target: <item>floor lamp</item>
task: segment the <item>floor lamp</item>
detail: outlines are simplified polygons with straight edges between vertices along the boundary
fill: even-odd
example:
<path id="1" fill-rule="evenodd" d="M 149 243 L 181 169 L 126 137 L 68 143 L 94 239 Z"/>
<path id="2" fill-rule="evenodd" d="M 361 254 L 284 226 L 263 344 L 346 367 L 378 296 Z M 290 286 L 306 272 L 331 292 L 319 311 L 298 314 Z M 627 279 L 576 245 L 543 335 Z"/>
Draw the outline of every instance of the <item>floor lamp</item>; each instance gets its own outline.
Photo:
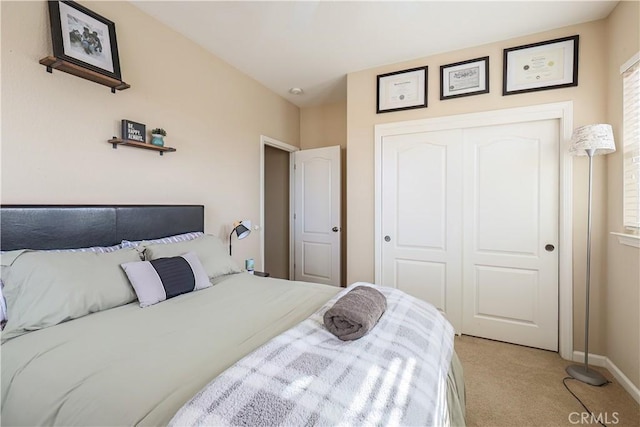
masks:
<path id="1" fill-rule="evenodd" d="M 612 126 L 607 124 L 594 124 L 580 127 L 574 130 L 572 137 L 569 151 L 572 155 L 589 157 L 588 205 L 587 230 L 586 287 L 585 338 L 584 365 L 571 365 L 566 368 L 566 372 L 572 377 L 582 382 L 596 386 L 601 386 L 609 382 L 608 380 L 598 372 L 589 369 L 588 360 L 589 326 L 589 308 L 591 241 L 591 233 L 592 195 L 593 155 L 601 155 L 611 153 L 615 151 L 615 146 L 612 129 Z"/>

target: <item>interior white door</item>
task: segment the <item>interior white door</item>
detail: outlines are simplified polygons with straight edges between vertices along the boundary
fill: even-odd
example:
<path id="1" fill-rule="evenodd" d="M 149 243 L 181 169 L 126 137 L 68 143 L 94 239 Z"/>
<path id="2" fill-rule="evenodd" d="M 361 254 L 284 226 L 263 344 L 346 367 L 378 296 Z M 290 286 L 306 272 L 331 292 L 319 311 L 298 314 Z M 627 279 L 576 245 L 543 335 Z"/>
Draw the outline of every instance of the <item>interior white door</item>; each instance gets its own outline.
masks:
<path id="1" fill-rule="evenodd" d="M 460 170 L 462 159 L 462 133 L 459 129 L 385 137 L 382 146 L 382 196 L 384 201 L 382 207 L 382 266 L 381 271 L 382 285 L 398 288 L 416 297 L 429 302 L 444 313 L 457 332 L 461 332 L 462 244 L 461 225 L 462 177 Z"/>
<path id="2" fill-rule="evenodd" d="M 294 279 L 298 280 L 340 286 L 341 276 L 340 254 L 341 246 L 341 224 L 340 220 L 341 204 L 340 146 L 296 151 L 294 155 Z"/>
<path id="3" fill-rule="evenodd" d="M 431 303 L 443 312 L 457 332 L 556 351 L 558 342 L 558 254 L 559 120 L 543 120 L 531 122 L 384 136 L 381 148 L 381 285 L 396 287 Z"/>
<path id="4" fill-rule="evenodd" d="M 559 170 L 559 120 L 539 121 L 469 129 L 464 130 L 465 157 L 463 170 L 465 207 L 463 220 L 465 224 L 463 333 L 556 351 L 558 347 L 558 228 Z"/>

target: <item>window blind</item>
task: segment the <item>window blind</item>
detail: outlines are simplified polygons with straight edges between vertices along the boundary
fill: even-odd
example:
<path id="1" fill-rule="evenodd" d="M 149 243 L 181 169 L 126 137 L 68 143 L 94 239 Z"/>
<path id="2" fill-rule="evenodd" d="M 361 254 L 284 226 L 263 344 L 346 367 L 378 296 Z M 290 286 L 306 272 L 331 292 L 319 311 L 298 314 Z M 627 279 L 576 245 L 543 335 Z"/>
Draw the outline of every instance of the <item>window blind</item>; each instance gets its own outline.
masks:
<path id="1" fill-rule="evenodd" d="M 622 70 L 623 84 L 623 145 L 624 167 L 623 212 L 624 228 L 640 229 L 640 63 L 636 56 L 631 65 Z"/>

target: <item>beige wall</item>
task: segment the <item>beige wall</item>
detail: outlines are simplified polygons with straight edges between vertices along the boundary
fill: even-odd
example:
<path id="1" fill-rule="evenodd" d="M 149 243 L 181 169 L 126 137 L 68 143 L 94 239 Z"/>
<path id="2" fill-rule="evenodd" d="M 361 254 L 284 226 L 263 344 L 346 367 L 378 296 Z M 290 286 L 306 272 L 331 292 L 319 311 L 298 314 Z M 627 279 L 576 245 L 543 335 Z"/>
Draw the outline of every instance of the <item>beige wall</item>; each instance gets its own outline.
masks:
<path id="1" fill-rule="evenodd" d="M 626 375 L 636 386 L 640 388 L 640 249 L 621 245 L 616 236 L 608 235 L 604 245 L 607 249 L 606 266 L 606 315 L 605 330 L 607 355 Z M 622 80 L 619 67 L 640 50 L 640 2 L 620 2 L 607 20 L 608 48 L 607 122 L 613 125 L 617 148 L 616 152 L 607 156 L 608 175 L 607 190 L 607 226 L 606 231 L 623 232 L 622 215 L 623 139 L 622 116 Z"/>
<path id="2" fill-rule="evenodd" d="M 341 102 L 319 106 L 302 108 L 300 112 L 300 145 L 302 149 L 311 149 L 339 145 L 341 149 L 341 168 L 342 178 L 341 187 L 342 207 L 341 220 L 342 224 L 341 257 L 342 268 L 341 277 L 342 284 L 346 286 L 347 245 L 347 218 L 346 214 L 347 204 L 347 175 L 346 171 L 347 121 L 347 102 Z"/>
<path id="3" fill-rule="evenodd" d="M 307 149 L 339 145 L 344 149 L 347 142 L 347 106 L 346 102 L 341 102 L 319 106 L 302 108 L 300 111 L 300 144 L 302 149 Z"/>
<path id="4" fill-rule="evenodd" d="M 123 80 L 132 85 L 130 89 L 113 94 L 106 87 L 58 71 L 48 74 L 38 60 L 52 53 L 47 2 L 5 2 L 1 3 L 2 100 L 2 203 L 193 203 L 206 205 L 206 230 L 227 239 L 232 222 L 237 219 L 259 220 L 259 176 L 260 134 L 267 135 L 294 145 L 299 145 L 299 109 L 184 37 L 155 20 L 127 2 L 81 2 L 116 23 Z M 147 129 L 158 126 L 167 129 L 166 144 L 178 150 L 161 156 L 151 151 L 122 147 L 114 150 L 105 141 L 114 135 L 120 136 L 119 123 L 124 118 L 147 124 Z M 241 263 L 248 256 L 259 260 L 259 237 L 250 236 L 240 242 L 234 242 L 234 258 Z"/>
<path id="5" fill-rule="evenodd" d="M 265 208 L 264 216 L 265 250 L 264 258 L 265 262 L 264 270 L 274 277 L 284 279 L 289 279 L 289 245 L 290 241 L 289 225 L 290 153 L 270 146 L 265 146 L 265 167 L 264 172 L 265 182 L 264 186 Z"/>
<path id="6" fill-rule="evenodd" d="M 378 124 L 564 101 L 574 101 L 574 126 L 606 121 L 606 61 L 602 60 L 606 53 L 606 22 L 602 20 L 501 42 L 362 71 L 348 75 L 347 128 L 347 221 L 348 225 L 347 282 L 374 280 L 374 126 Z M 580 34 L 579 86 L 575 87 L 507 96 L 502 96 L 502 53 L 505 48 L 566 36 Z M 602 262 L 606 239 L 605 191 L 606 187 L 606 159 L 600 157 L 595 160 L 595 172 L 600 178 L 594 186 L 594 204 L 593 241 L 592 282 L 593 296 L 590 348 L 592 352 L 603 354 L 605 350 L 603 288 L 605 274 Z M 428 64 L 428 108 L 381 114 L 376 114 L 376 76 L 380 74 Z M 580 158 L 574 161 L 573 189 L 574 231 L 574 331 L 582 331 L 584 323 L 584 302 L 586 226 L 587 160 Z M 439 69 L 441 65 L 489 55 L 490 59 L 490 93 L 476 96 L 439 101 Z M 574 336 L 574 346 L 577 351 L 583 347 L 583 335 L 577 332 Z"/>

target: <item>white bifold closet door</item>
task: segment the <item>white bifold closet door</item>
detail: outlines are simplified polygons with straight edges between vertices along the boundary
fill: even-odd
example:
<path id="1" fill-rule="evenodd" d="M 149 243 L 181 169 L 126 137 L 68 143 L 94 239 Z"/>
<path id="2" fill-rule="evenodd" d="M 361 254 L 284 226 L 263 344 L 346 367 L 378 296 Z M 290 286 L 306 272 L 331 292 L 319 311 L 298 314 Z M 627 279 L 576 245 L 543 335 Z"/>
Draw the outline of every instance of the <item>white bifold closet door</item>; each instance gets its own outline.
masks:
<path id="1" fill-rule="evenodd" d="M 457 332 L 556 351 L 558 347 L 558 160 L 559 120 L 542 120 L 532 122 L 386 136 L 382 144 L 381 210 L 382 240 L 381 284 L 396 287 L 431 303 L 445 313 Z"/>

